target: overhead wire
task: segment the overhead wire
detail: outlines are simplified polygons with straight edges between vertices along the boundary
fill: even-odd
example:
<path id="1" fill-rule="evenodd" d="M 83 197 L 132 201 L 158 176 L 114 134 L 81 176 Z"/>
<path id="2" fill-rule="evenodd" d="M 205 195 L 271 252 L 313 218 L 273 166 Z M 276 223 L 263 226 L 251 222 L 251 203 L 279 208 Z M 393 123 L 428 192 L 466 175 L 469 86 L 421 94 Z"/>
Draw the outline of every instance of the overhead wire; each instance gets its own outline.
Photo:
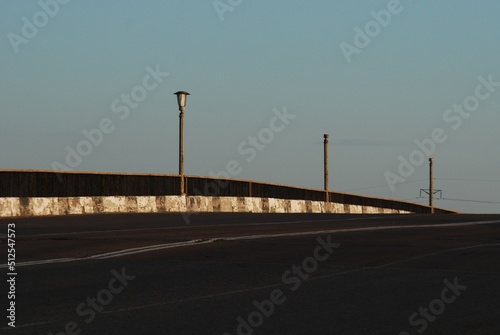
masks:
<path id="1" fill-rule="evenodd" d="M 455 201 L 468 202 L 480 203 L 495 204 L 500 204 L 500 202 L 491 201 L 475 200 L 462 199 L 448 198 L 441 198 L 441 200 Z"/>
<path id="2" fill-rule="evenodd" d="M 500 182 L 500 180 L 490 179 L 477 179 L 459 178 L 434 178 L 437 180 L 454 181 L 466 181 L 483 182 Z"/>
<path id="3" fill-rule="evenodd" d="M 500 182 L 500 180 L 492 179 L 482 179 L 460 178 L 435 178 L 435 180 L 448 181 L 461 181 L 484 182 Z M 500 202 L 495 201 L 475 200 L 468 199 L 448 198 L 441 197 L 435 200 L 440 200 L 455 201 L 476 203 L 493 204 L 500 204 Z M 366 190 L 379 188 L 384 187 L 388 187 L 388 183 L 383 185 L 373 186 L 364 188 L 360 188 L 348 190 L 344 190 L 341 192 L 350 192 Z M 406 184 L 420 182 L 424 181 L 428 181 L 428 179 L 420 179 L 418 180 L 412 180 L 399 183 L 400 184 Z M 413 201 L 419 203 L 422 202 L 427 201 L 427 199 L 416 201 L 413 200 L 421 199 L 421 197 L 415 197 L 411 198 L 402 200 L 403 201 Z"/>

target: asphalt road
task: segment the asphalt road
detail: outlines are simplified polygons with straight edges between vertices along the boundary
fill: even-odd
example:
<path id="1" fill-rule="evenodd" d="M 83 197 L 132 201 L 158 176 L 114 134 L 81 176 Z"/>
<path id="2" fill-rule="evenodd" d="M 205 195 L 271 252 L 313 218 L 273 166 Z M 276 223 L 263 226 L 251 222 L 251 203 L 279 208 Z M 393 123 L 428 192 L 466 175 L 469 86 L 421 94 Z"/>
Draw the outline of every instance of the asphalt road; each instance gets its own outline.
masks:
<path id="1" fill-rule="evenodd" d="M 330 334 L 500 334 L 500 215 L 334 215 L 312 214 L 235 214 L 208 213 L 189 216 L 189 225 L 181 214 L 106 215 L 51 217 L 0 220 L 2 257 L 0 261 L 3 279 L 1 334 Z M 16 271 L 15 282 L 15 329 L 8 326 L 8 304 L 7 231 L 9 222 L 15 224 Z"/>

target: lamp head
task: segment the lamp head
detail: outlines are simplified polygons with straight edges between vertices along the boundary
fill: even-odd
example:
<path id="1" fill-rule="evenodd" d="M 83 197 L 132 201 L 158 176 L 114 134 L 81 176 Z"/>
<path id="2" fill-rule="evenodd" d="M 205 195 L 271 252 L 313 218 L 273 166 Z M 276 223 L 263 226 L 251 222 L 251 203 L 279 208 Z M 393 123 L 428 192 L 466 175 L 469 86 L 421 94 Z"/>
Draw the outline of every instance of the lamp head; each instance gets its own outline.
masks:
<path id="1" fill-rule="evenodd" d="M 179 110 L 183 110 L 186 106 L 187 98 L 187 96 L 191 94 L 185 91 L 179 91 L 175 93 L 174 93 L 177 97 L 178 104 Z"/>

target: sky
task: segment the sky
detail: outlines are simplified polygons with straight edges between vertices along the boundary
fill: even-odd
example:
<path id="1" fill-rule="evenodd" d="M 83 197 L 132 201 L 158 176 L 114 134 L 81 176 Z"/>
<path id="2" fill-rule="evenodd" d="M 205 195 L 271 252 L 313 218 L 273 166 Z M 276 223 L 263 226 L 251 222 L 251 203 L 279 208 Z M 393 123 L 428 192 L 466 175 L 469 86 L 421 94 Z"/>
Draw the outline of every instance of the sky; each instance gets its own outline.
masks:
<path id="1" fill-rule="evenodd" d="M 429 189 L 428 157 L 434 157 L 434 171 L 437 206 L 472 213 L 500 213 L 500 73 L 498 57 L 500 50 L 500 1 L 408 0 L 333 1 L 264 0 L 114 0 L 50 0 L 30 1 L 0 0 L 0 169 L 30 169 L 172 174 L 178 173 L 179 112 L 174 91 L 189 91 L 185 115 L 185 172 L 189 175 L 217 175 L 318 189 L 323 188 L 323 134 L 329 134 L 330 190 L 423 203 L 428 201 L 421 189 Z"/>

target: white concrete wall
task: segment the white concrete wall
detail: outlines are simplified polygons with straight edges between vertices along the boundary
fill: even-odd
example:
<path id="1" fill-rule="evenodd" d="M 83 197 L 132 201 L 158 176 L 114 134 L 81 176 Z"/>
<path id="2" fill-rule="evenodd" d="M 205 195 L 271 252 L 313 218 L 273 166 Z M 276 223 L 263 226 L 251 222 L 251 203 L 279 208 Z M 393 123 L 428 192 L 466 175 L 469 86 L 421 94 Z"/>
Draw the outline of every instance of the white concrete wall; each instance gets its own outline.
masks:
<path id="1" fill-rule="evenodd" d="M 305 200 L 292 200 L 268 198 L 215 197 L 206 196 L 106 196 L 104 197 L 80 197 L 58 198 L 0 198 L 0 217 L 8 217 L 81 214 L 106 213 L 152 213 L 175 212 L 241 212 L 264 213 L 334 213 L 357 214 L 406 214 L 411 212 L 366 206 L 352 205 Z"/>

